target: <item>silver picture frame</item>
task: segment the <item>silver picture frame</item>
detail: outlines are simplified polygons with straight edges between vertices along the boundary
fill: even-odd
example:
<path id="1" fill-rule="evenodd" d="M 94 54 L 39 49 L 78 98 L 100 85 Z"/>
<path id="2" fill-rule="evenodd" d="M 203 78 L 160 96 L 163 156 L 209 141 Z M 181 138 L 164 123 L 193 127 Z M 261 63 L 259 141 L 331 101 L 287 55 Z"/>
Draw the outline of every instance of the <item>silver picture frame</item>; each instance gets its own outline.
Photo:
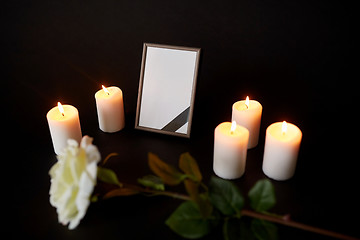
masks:
<path id="1" fill-rule="evenodd" d="M 199 64 L 200 52 L 200 48 L 184 47 L 149 43 L 144 43 L 143 48 L 141 68 L 136 113 L 135 128 L 148 131 L 189 138 L 190 136 L 194 105 L 195 93 Z"/>

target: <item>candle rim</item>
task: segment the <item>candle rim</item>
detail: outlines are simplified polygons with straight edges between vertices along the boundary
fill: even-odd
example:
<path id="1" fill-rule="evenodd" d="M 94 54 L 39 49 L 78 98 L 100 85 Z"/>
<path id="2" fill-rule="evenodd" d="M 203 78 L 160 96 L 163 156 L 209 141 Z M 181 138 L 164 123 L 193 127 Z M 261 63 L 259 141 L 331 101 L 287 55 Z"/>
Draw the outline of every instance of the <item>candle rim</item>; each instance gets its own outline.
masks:
<path id="1" fill-rule="evenodd" d="M 95 98 L 100 98 L 104 99 L 104 97 L 108 99 L 113 98 L 115 98 L 121 96 L 122 98 L 123 94 L 122 91 L 119 87 L 115 86 L 110 86 L 105 88 L 111 93 L 109 94 L 108 94 L 102 89 L 104 88 L 99 89 L 95 94 Z"/>
<path id="2" fill-rule="evenodd" d="M 64 116 L 61 114 L 59 110 L 57 105 L 52 108 L 47 112 L 46 116 L 48 120 L 59 121 L 66 121 L 79 115 L 77 108 L 72 105 L 68 104 L 61 104 L 64 110 Z M 65 113 L 66 112 L 68 113 Z"/>
<path id="3" fill-rule="evenodd" d="M 243 135 L 248 135 L 249 137 L 249 130 L 243 126 L 236 124 L 236 129 L 231 133 L 230 129 L 231 129 L 232 122 L 222 122 L 215 128 L 215 132 L 217 128 L 221 133 L 223 133 L 224 136 L 234 138 L 241 138 L 245 136 Z M 227 129 L 227 130 L 225 129 L 226 127 Z"/>
<path id="4" fill-rule="evenodd" d="M 246 107 L 245 102 L 247 100 L 240 100 L 234 103 L 232 108 L 240 112 L 245 111 L 256 111 L 260 109 L 262 109 L 262 105 L 257 100 L 251 99 L 249 101 L 249 108 Z M 245 107 L 242 107 L 243 106 Z"/>
<path id="5" fill-rule="evenodd" d="M 276 122 L 269 125 L 266 130 L 266 135 L 268 135 L 277 140 L 283 142 L 288 142 L 301 141 L 302 137 L 302 132 L 300 128 L 296 125 L 287 121 L 286 120 L 287 128 L 287 132 L 284 134 L 282 134 L 282 127 L 283 121 L 279 122 Z M 276 134 L 273 133 L 274 130 L 271 129 L 276 128 Z"/>

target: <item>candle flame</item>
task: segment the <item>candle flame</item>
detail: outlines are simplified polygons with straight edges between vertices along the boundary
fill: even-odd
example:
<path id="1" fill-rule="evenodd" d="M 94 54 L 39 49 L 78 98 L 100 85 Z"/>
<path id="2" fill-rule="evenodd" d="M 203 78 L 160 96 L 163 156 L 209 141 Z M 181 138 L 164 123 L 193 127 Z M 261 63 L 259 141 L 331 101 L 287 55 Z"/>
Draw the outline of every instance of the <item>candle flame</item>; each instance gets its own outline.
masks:
<path id="1" fill-rule="evenodd" d="M 58 104 L 58 108 L 60 112 L 62 115 L 63 117 L 64 115 L 64 110 L 62 105 L 59 101 Z"/>
<path id="2" fill-rule="evenodd" d="M 245 104 L 248 110 L 249 107 L 249 97 L 247 95 L 245 102 Z"/>
<path id="3" fill-rule="evenodd" d="M 231 128 L 230 131 L 232 135 L 233 133 L 236 129 L 237 124 L 235 120 L 233 121 L 232 122 Z"/>
<path id="4" fill-rule="evenodd" d="M 103 84 L 102 86 L 103 90 L 108 94 L 106 95 L 110 95 L 109 91 L 107 89 Z"/>
<path id="5" fill-rule="evenodd" d="M 283 121 L 282 126 L 282 134 L 285 134 L 287 131 L 287 125 L 286 121 Z"/>

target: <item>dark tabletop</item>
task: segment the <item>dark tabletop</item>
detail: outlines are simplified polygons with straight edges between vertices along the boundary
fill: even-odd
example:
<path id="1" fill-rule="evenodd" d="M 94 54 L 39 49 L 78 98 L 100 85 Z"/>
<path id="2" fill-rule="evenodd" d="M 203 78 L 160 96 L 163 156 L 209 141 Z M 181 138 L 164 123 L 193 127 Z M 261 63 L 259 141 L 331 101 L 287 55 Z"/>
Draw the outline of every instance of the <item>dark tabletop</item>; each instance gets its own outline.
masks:
<path id="1" fill-rule="evenodd" d="M 349 58 L 353 43 L 350 36 L 350 6 L 336 1 L 266 1 L 260 0 L 240 1 L 55 1 L 14 1 L 2 3 L 1 12 L 1 76 L 3 85 L 1 106 L 5 132 L 3 150 L 2 196 L 6 225 L 1 228 L 16 238 L 22 235 L 26 239 L 148 239 L 152 237 L 159 239 L 181 239 L 163 223 L 181 201 L 169 198 L 136 196 L 112 199 L 92 204 L 77 229 L 72 231 L 58 223 L 56 211 L 49 203 L 50 178 L 48 172 L 56 160 L 45 115 L 58 101 L 76 106 L 79 111 L 82 132 L 93 137 L 103 157 L 112 152 L 120 153 L 108 165 L 116 171 L 121 180 L 135 183 L 137 178 L 150 173 L 147 163 L 147 152 L 153 152 L 169 163 L 176 165 L 179 155 L 189 151 L 198 161 L 206 183 L 212 174 L 213 132 L 218 123 L 230 120 L 232 104 L 248 95 L 263 105 L 259 146 L 248 151 L 246 171 L 243 177 L 234 181 L 245 194 L 258 179 L 266 178 L 261 169 L 266 127 L 272 123 L 284 120 L 295 124 L 304 132 L 295 176 L 291 180 L 281 182 L 273 181 L 278 202 L 271 212 L 291 215 L 293 220 L 350 235 L 360 237 L 357 217 L 360 213 L 358 198 L 358 155 L 353 154 L 356 150 L 356 125 L 350 121 L 355 118 L 356 108 L 347 110 L 353 100 L 349 78 L 351 67 Z M 202 48 L 196 92 L 191 138 L 187 139 L 136 130 L 134 126 L 143 42 Z M 119 86 L 123 91 L 126 120 L 125 130 L 111 134 L 101 132 L 98 127 L 94 95 L 102 84 Z M 327 238 L 286 227 L 279 227 L 280 239 L 323 239 Z M 205 239 L 220 239 L 222 229 L 217 229 Z"/>

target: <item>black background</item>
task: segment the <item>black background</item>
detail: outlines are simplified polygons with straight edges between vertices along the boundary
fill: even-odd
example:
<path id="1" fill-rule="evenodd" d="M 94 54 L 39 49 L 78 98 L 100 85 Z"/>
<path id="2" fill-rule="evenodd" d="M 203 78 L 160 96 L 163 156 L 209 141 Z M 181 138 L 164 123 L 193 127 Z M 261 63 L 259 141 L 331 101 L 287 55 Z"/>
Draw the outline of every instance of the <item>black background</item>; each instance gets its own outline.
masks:
<path id="1" fill-rule="evenodd" d="M 349 58 L 353 45 L 350 35 L 350 14 L 346 3 L 337 1 L 282 1 L 278 0 L 228 1 L 110 1 L 50 1 L 10 1 L 1 5 L 1 76 L 3 85 L 1 105 L 5 136 L 3 150 L 2 199 L 6 199 L 5 210 L 6 230 L 15 238 L 22 236 L 32 239 L 94 239 L 102 236 L 106 239 L 142 239 L 153 237 L 160 239 L 179 239 L 163 222 L 181 201 L 161 197 L 148 198 L 140 196 L 113 199 L 92 204 L 77 229 L 71 232 L 57 222 L 56 210 L 50 206 L 48 193 L 50 182 L 48 171 L 56 161 L 45 115 L 58 101 L 76 106 L 79 110 L 82 132 L 93 137 L 103 157 L 112 152 L 120 153 L 108 163 L 118 174 L 121 180 L 135 183 L 137 178 L 150 172 L 147 166 L 147 152 L 152 151 L 169 163 L 176 164 L 180 154 L 188 151 L 198 160 L 206 182 L 212 174 L 213 130 L 219 123 L 231 120 L 231 104 L 248 96 L 264 105 L 259 145 L 248 152 L 246 174 L 235 182 L 245 194 L 257 180 L 265 177 L 261 169 L 266 126 L 274 122 L 285 120 L 295 124 L 304 132 L 296 174 L 290 181 L 274 182 L 278 202 L 272 211 L 281 214 L 291 213 L 293 220 L 359 237 L 355 215 L 359 216 L 357 162 L 351 152 L 357 136 L 351 133 L 357 128 L 347 120 L 355 118 L 355 109 L 348 111 L 344 108 L 351 105 L 350 62 Z M 134 124 L 143 42 L 202 48 L 195 102 L 191 140 L 134 130 Z M 101 85 L 117 85 L 123 90 L 126 115 L 126 129 L 113 134 L 102 133 L 98 127 L 94 95 Z M 280 226 L 281 239 L 328 239 L 323 237 Z M 221 237 L 220 227 L 206 238 L 213 239 Z"/>

